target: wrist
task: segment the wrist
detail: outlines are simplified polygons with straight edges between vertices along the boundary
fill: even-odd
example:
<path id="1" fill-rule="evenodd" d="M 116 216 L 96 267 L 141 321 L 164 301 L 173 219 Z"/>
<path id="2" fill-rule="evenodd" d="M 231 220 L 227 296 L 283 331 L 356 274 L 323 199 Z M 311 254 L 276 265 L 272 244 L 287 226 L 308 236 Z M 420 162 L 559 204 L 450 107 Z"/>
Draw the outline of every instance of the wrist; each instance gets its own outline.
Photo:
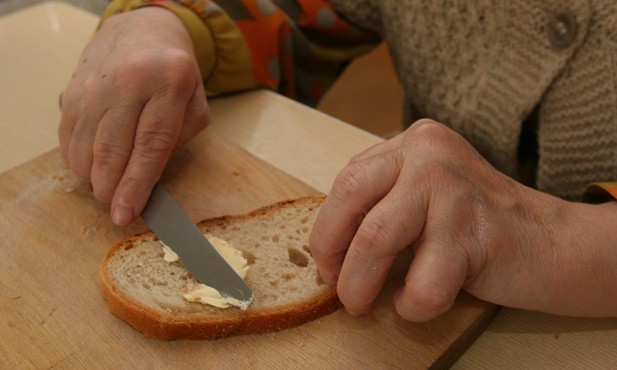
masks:
<path id="1" fill-rule="evenodd" d="M 183 33 L 190 43 L 189 47 L 183 47 L 191 52 L 196 58 L 202 76 L 208 76 L 214 65 L 215 56 L 208 52 L 214 49 L 212 35 L 202 20 L 191 10 L 173 1 L 123 0 L 113 0 L 106 9 L 99 25 L 100 30 L 109 23 L 120 22 L 124 19 L 148 19 L 145 25 L 147 32 L 164 31 L 164 27 L 174 24 L 174 28 L 180 27 Z M 165 22 L 163 27 L 160 22 Z"/>
<path id="2" fill-rule="evenodd" d="M 553 266 L 547 266 L 554 272 L 552 285 L 549 290 L 554 295 L 552 309 L 546 311 L 561 314 L 579 316 L 617 316 L 617 276 L 614 272 L 617 268 L 617 245 L 615 235 L 617 221 L 617 202 L 614 201 L 595 205 L 580 203 L 567 202 L 559 230 L 553 236 L 555 261 Z"/>

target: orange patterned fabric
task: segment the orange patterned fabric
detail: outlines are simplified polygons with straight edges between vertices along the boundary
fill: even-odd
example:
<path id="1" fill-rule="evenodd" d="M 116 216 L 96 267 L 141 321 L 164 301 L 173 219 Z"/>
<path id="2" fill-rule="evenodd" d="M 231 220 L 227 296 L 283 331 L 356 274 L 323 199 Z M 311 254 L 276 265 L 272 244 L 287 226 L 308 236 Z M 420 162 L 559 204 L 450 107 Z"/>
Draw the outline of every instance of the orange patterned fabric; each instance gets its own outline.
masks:
<path id="1" fill-rule="evenodd" d="M 214 41 L 212 46 L 199 37 L 192 37 L 196 49 L 206 49 L 204 57 L 198 59 L 202 71 L 206 72 L 204 78 L 208 92 L 214 94 L 255 87 L 264 87 L 275 90 L 309 105 L 314 105 L 337 77 L 350 60 L 374 47 L 379 41 L 377 36 L 354 28 L 336 13 L 329 1 L 323 0 L 176 0 L 116 0 L 110 5 L 125 10 L 127 2 L 165 7 L 176 12 L 184 22 L 190 33 L 196 34 L 200 25 L 178 12 L 179 8 L 190 9 L 206 26 Z M 203 64 L 213 64 L 212 68 L 204 67 Z"/>
<path id="2" fill-rule="evenodd" d="M 377 37 L 371 37 L 353 28 L 336 13 L 329 2 L 324 0 L 280 0 L 276 1 L 264 0 L 219 0 L 215 3 L 227 12 L 243 35 L 250 51 L 253 73 L 258 84 L 273 89 L 310 105 L 314 105 L 338 75 L 346 63 L 361 53 L 366 52 L 377 43 Z M 353 41 L 360 39 L 359 47 L 353 47 Z M 338 46 L 330 46 L 335 39 Z M 181 0 L 185 4 L 192 0 Z"/>
<path id="3" fill-rule="evenodd" d="M 274 7 L 266 7 L 260 10 L 256 1 L 241 1 L 250 15 L 245 18 L 235 19 L 236 25 L 242 33 L 249 47 L 255 78 L 259 83 L 270 88 L 278 88 L 281 81 L 287 81 L 293 86 L 294 75 L 290 73 L 291 63 L 291 49 L 283 47 L 291 36 L 291 27 L 284 13 Z M 287 95 L 293 95 L 293 91 L 287 91 Z"/>
<path id="4" fill-rule="evenodd" d="M 257 81 L 270 88 L 278 89 L 286 95 L 296 98 L 296 79 L 294 53 L 302 51 L 297 49 L 299 43 L 305 43 L 304 48 L 307 54 L 302 57 L 319 64 L 319 59 L 316 53 L 309 54 L 311 47 L 307 40 L 303 37 L 294 43 L 293 37 L 301 34 L 294 35 L 294 30 L 311 31 L 317 33 L 339 37 L 345 35 L 351 28 L 348 24 L 338 17 L 328 2 L 319 0 L 315 1 L 301 0 L 297 2 L 299 6 L 296 14 L 287 14 L 280 8 L 275 7 L 273 2 L 265 1 L 245 0 L 241 2 L 250 16 L 243 18 L 235 18 L 236 25 L 242 32 L 251 52 L 254 74 Z M 332 80 L 315 78 L 303 85 L 305 101 L 316 102 Z M 230 2 L 222 0 L 217 3 L 224 7 Z M 331 58 L 326 55 L 322 55 L 322 63 Z"/>

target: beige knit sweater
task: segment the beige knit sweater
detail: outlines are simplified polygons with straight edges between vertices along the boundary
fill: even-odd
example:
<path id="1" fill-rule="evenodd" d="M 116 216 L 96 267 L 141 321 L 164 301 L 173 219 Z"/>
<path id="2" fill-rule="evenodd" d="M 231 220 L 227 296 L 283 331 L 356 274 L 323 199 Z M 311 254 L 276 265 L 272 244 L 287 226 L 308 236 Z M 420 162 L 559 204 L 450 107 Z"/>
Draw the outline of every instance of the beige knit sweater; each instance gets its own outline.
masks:
<path id="1" fill-rule="evenodd" d="M 504 0 L 331 0 L 351 22 L 380 33 L 390 45 L 397 72 L 405 90 L 410 118 L 431 117 L 454 128 L 473 144 L 496 168 L 513 177 L 517 172 L 517 150 L 522 123 L 534 108 L 539 108 L 538 128 L 539 156 L 536 188 L 568 199 L 579 200 L 588 182 L 617 180 L 617 1 L 554 0 Z"/>

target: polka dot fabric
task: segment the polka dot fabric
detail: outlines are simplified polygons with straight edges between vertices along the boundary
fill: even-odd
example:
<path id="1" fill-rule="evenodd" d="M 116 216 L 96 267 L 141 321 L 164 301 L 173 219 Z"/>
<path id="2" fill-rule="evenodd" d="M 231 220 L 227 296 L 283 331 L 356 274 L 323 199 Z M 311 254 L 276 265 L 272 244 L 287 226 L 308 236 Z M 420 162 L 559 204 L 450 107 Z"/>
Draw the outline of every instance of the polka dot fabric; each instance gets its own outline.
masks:
<path id="1" fill-rule="evenodd" d="M 240 1 L 220 0 L 215 2 L 229 14 L 242 34 L 249 48 L 254 76 L 258 83 L 269 88 L 278 90 L 286 95 L 313 106 L 338 75 L 344 63 L 356 56 L 357 52 L 349 52 L 341 58 L 340 50 L 331 50 L 320 45 L 335 39 L 345 44 L 345 38 L 349 36 L 356 37 L 358 32 L 338 16 L 329 2 L 321 0 L 298 0 L 294 1 L 248 0 Z M 366 38 L 367 42 L 375 39 Z"/>

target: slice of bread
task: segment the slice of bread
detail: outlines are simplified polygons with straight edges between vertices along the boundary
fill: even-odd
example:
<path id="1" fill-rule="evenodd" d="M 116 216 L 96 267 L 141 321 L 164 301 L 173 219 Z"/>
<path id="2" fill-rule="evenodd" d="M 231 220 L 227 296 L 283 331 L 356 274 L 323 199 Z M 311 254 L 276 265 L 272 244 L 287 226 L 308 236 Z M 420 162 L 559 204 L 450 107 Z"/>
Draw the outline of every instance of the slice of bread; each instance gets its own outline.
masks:
<path id="1" fill-rule="evenodd" d="M 308 239 L 314 220 L 323 201 L 323 197 L 308 197 L 279 203 L 240 216 L 228 216 L 202 221 L 197 225 L 204 233 L 225 240 L 242 252 L 250 265 L 246 279 L 254 294 L 254 302 L 245 312 L 235 307 L 221 309 L 198 303 L 190 303 L 183 298 L 183 288 L 196 281 L 179 262 L 169 263 L 164 260 L 162 245 L 153 233 L 147 232 L 132 236 L 116 244 L 110 249 L 102 263 L 100 271 L 101 290 L 112 312 L 149 337 L 164 340 L 187 339 L 215 339 L 227 336 L 271 332 L 302 324 L 328 314 L 340 307 L 335 287 L 323 283 L 319 277 L 315 264 L 309 253 Z"/>

